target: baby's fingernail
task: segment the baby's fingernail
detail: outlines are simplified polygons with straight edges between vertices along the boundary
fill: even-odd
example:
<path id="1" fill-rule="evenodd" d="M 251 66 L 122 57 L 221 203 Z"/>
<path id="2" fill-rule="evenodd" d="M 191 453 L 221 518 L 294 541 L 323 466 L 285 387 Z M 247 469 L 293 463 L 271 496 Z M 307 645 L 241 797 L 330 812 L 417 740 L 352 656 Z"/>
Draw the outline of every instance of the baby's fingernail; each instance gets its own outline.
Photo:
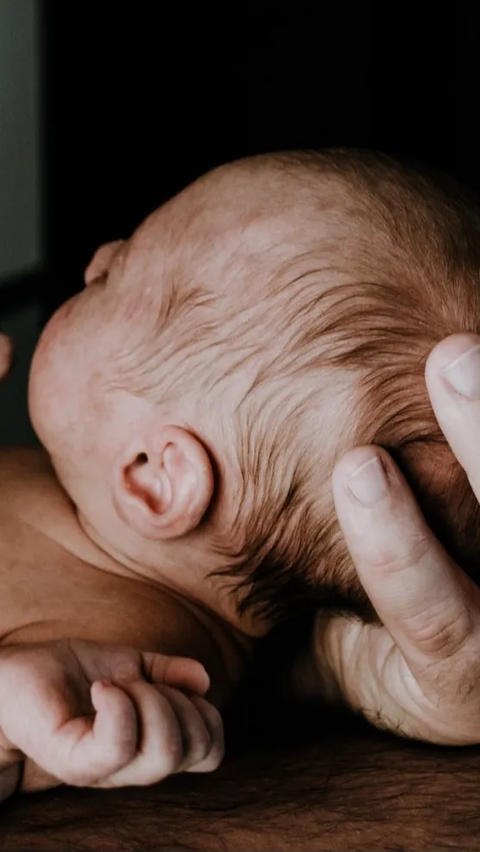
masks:
<path id="1" fill-rule="evenodd" d="M 453 360 L 447 367 L 442 370 L 443 377 L 447 384 L 451 386 L 457 393 L 467 398 L 472 400 L 480 398 L 480 344 L 477 344 Z"/>
<path id="2" fill-rule="evenodd" d="M 346 484 L 348 489 L 357 501 L 366 506 L 372 506 L 384 497 L 387 492 L 387 481 L 383 465 L 379 457 L 375 455 L 358 467 L 349 478 Z"/>

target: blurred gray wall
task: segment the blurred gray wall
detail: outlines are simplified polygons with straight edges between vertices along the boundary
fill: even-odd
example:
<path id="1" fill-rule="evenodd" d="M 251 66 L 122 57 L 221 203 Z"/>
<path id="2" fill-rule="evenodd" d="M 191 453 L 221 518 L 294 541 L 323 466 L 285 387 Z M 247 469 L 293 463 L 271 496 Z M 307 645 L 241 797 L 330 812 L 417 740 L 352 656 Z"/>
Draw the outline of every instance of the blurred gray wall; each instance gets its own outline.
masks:
<path id="1" fill-rule="evenodd" d="M 21 295 L 22 276 L 42 266 L 43 259 L 41 241 L 40 106 L 41 83 L 40 74 L 37 0 L 0 0 L 0 289 L 3 282 L 13 280 Z M 0 444 L 19 444 L 30 443 L 34 440 L 27 413 L 26 392 L 29 365 L 38 334 L 41 315 L 39 306 L 33 298 L 13 309 L 0 308 L 0 330 L 11 335 L 15 346 L 15 366 L 10 378 L 0 385 Z"/>
<path id="2" fill-rule="evenodd" d="M 38 34 L 38 5 L 36 0 L 0 0 L 0 279 L 35 268 L 41 264 L 40 223 L 40 176 L 39 172 L 40 152 L 39 112 L 40 76 Z"/>

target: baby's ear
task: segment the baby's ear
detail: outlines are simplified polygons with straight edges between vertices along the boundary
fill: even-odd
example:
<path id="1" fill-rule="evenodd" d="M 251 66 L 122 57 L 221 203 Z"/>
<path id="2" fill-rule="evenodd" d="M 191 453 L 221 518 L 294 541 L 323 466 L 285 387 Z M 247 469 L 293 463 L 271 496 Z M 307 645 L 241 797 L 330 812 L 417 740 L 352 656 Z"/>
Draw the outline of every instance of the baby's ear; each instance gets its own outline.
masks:
<path id="1" fill-rule="evenodd" d="M 115 473 L 114 498 L 115 507 L 122 520 L 134 531 L 147 539 L 158 540 L 178 537 L 186 534 L 197 527 L 211 503 L 214 489 L 213 467 L 207 451 L 197 437 L 182 427 L 172 426 L 161 426 L 150 435 L 146 435 L 142 446 L 137 445 L 126 452 Z"/>
<path id="2" fill-rule="evenodd" d="M 84 273 L 84 282 L 86 286 L 107 273 L 111 264 L 113 257 L 125 240 L 117 240 L 102 245 L 94 254 Z"/>

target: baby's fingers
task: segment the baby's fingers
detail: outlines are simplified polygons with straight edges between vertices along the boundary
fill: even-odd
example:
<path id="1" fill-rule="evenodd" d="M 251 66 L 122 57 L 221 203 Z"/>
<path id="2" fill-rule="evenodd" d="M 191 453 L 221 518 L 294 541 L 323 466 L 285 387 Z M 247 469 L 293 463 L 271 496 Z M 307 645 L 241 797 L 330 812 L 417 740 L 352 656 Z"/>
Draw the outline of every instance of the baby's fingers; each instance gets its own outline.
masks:
<path id="1" fill-rule="evenodd" d="M 195 771 L 204 772 L 211 771 L 218 766 L 223 756 L 223 727 L 219 713 L 213 706 L 198 696 L 188 696 L 177 690 L 162 686 L 162 693 L 169 699 L 170 705 L 176 714 L 181 734 L 183 746 L 183 758 L 175 772 Z"/>
<path id="2" fill-rule="evenodd" d="M 189 697 L 175 689 L 162 685 L 156 686 L 141 680 L 128 684 L 129 693 L 135 702 L 141 727 L 141 738 L 137 754 L 130 764 L 96 786 L 111 787 L 154 784 L 175 773 L 186 771 L 211 771 L 217 767 L 223 756 L 223 727 L 218 712 L 199 696 Z"/>
<path id="3" fill-rule="evenodd" d="M 42 761 L 44 768 L 66 783 L 77 786 L 90 786 L 118 771 L 132 760 L 136 752 L 138 732 L 135 708 L 129 696 L 121 689 L 108 682 L 97 681 L 93 684 L 91 690 L 91 698 L 96 714 L 94 718 L 85 717 L 74 719 L 66 723 L 53 735 L 46 759 Z"/>
<path id="4" fill-rule="evenodd" d="M 179 770 L 183 757 L 183 748 L 182 735 L 176 714 L 170 705 L 170 701 L 161 693 L 162 687 L 158 688 L 142 679 L 126 684 L 130 695 L 136 706 L 141 732 L 136 754 L 128 765 L 99 782 L 96 786 L 103 787 L 142 786 L 154 784 Z"/>
<path id="5" fill-rule="evenodd" d="M 144 652 L 142 656 L 144 668 L 150 681 L 160 684 L 165 684 L 169 686 L 194 692 L 199 695 L 203 695 L 208 691 L 210 684 L 210 679 L 203 665 L 194 659 Z"/>
<path id="6" fill-rule="evenodd" d="M 12 346 L 11 341 L 5 334 L 0 334 L 0 379 L 6 376 L 10 368 L 12 360 Z"/>
<path id="7" fill-rule="evenodd" d="M 220 713 L 215 707 L 204 699 L 198 696 L 192 696 L 191 701 L 196 707 L 202 718 L 209 735 L 209 746 L 203 759 L 195 763 L 192 763 L 186 771 L 199 773 L 202 772 L 211 772 L 218 768 L 224 756 L 224 734 L 223 721 Z"/>

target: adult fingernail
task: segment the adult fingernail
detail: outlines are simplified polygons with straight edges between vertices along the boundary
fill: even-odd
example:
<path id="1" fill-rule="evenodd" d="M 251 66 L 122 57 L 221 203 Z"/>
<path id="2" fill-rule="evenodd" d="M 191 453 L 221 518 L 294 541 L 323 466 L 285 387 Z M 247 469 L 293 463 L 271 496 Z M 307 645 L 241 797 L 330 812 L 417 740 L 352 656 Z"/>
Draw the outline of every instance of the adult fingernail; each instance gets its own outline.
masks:
<path id="1" fill-rule="evenodd" d="M 374 456 L 359 466 L 348 479 L 346 484 L 348 489 L 357 501 L 366 506 L 372 506 L 381 500 L 387 492 L 387 481 L 384 468 L 382 463 L 378 456 Z"/>
<path id="2" fill-rule="evenodd" d="M 442 370 L 443 377 L 450 386 L 459 394 L 469 399 L 480 399 L 480 344 L 477 345 L 463 353 L 451 362 L 447 367 Z"/>

